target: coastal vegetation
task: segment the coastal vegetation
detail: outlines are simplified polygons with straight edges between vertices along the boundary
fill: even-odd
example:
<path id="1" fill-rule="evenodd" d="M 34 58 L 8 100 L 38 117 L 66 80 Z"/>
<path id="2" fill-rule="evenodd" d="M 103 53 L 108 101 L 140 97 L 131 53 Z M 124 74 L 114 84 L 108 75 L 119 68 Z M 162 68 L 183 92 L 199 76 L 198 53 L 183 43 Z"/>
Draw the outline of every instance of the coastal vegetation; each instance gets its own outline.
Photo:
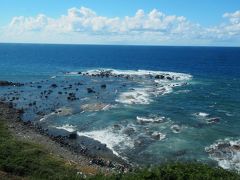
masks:
<path id="1" fill-rule="evenodd" d="M 39 145 L 27 142 L 20 141 L 16 139 L 10 133 L 7 129 L 3 122 L 1 120 L 0 125 L 0 170 L 10 174 L 31 179 L 73 179 L 77 177 L 77 170 L 72 166 L 68 165 L 62 160 L 52 155 Z"/>
<path id="2" fill-rule="evenodd" d="M 97 179 L 166 179 L 235 179 L 240 179 L 240 177 L 238 173 L 225 170 L 221 168 L 209 167 L 208 165 L 195 163 L 172 163 L 163 165 L 156 167 L 147 168 L 135 170 L 127 173 L 118 173 L 109 175 L 103 174 L 96 174 L 85 176 L 78 169 L 76 165 L 69 164 L 63 160 L 51 154 L 43 147 L 34 143 L 21 141 L 15 138 L 8 130 L 2 118 L 0 122 L 0 179 L 45 179 L 57 180 L 66 179 Z"/>

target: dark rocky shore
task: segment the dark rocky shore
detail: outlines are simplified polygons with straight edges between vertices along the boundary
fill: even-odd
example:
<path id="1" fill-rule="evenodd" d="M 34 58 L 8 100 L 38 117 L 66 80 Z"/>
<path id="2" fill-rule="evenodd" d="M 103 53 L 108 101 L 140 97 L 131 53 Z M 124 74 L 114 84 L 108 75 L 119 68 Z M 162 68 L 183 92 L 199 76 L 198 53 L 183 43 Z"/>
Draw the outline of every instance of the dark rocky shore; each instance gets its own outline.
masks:
<path id="1" fill-rule="evenodd" d="M 61 157 L 68 162 L 75 164 L 81 168 L 85 169 L 93 174 L 99 172 L 109 173 L 112 172 L 125 172 L 130 170 L 131 166 L 121 159 L 113 156 L 107 157 L 107 155 L 103 157 L 99 156 L 97 151 L 103 151 L 107 149 L 106 151 L 111 151 L 102 144 L 94 142 L 89 147 L 89 139 L 84 137 L 79 137 L 76 132 L 70 133 L 69 132 L 63 135 L 59 135 L 55 136 L 54 133 L 50 133 L 48 129 L 44 129 L 39 125 L 35 124 L 30 121 L 24 121 L 21 119 L 22 111 L 14 108 L 11 103 L 0 102 L 0 119 L 5 121 L 6 124 L 11 133 L 17 138 L 21 140 L 27 141 L 39 144 L 45 147 L 49 152 L 53 154 Z M 78 138 L 82 139 L 80 144 L 76 142 L 80 140 Z M 86 142 L 87 146 L 82 145 L 83 142 Z M 99 154 L 104 154 L 103 152 Z M 98 144 L 98 146 L 95 145 Z"/>
<path id="2" fill-rule="evenodd" d="M 111 92 L 111 85 L 107 84 L 107 82 L 100 82 L 93 87 L 92 85 L 78 80 L 74 80 L 71 82 L 65 79 L 55 80 L 57 79 L 49 79 L 36 82 L 30 82 L 24 83 L 5 81 L 0 81 L 0 87 L 6 91 L 0 97 L 0 104 L 1 112 L 0 116 L 2 116 L 6 119 L 10 129 L 18 138 L 40 143 L 49 148 L 54 154 L 58 154 L 68 160 L 81 164 L 99 167 L 101 169 L 105 169 L 121 171 L 128 171 L 131 167 L 128 162 L 117 156 L 104 144 L 91 138 L 83 136 L 78 136 L 77 132 L 69 132 L 65 130 L 52 127 L 47 124 L 44 120 L 49 116 L 55 116 L 60 115 L 64 116 L 70 114 L 78 113 L 82 111 L 93 111 L 103 109 L 107 104 L 102 103 L 99 99 L 101 95 L 100 92 L 104 95 L 110 95 L 106 93 L 109 88 Z M 76 74 L 87 77 L 106 78 L 117 78 L 130 79 L 136 76 L 125 74 L 116 74 L 111 71 L 107 71 L 103 70 L 95 73 L 79 72 Z M 162 73 L 158 74 L 145 74 L 144 77 L 152 79 L 176 80 L 180 77 L 171 75 L 169 74 Z M 79 107 L 80 97 L 85 95 L 89 95 L 98 103 L 89 104 L 87 102 Z M 157 140 L 161 138 L 159 133 L 155 133 L 153 138 Z M 119 88 L 126 87 L 125 81 Z M 127 134 L 131 133 L 128 128 Z M 65 75 L 71 74 L 66 72 Z"/>

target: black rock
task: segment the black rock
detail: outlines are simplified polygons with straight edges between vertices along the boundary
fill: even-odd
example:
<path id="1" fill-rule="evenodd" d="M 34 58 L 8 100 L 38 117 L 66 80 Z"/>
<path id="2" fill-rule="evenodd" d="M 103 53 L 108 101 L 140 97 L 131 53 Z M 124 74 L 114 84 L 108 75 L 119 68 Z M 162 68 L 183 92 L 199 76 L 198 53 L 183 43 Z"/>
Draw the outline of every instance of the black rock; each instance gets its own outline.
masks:
<path id="1" fill-rule="evenodd" d="M 68 137 L 70 139 L 76 139 L 77 137 L 77 132 L 75 131 L 71 133 L 70 133 Z"/>
<path id="2" fill-rule="evenodd" d="M 55 84 L 52 84 L 51 87 L 54 88 L 59 87 Z"/>
<path id="3" fill-rule="evenodd" d="M 77 100 L 76 95 L 75 93 L 69 93 L 69 97 L 68 95 L 67 99 L 72 101 Z"/>
<path id="4" fill-rule="evenodd" d="M 106 84 L 102 84 L 101 87 L 102 89 L 106 89 L 107 85 L 106 87 Z"/>
<path id="5" fill-rule="evenodd" d="M 155 79 L 164 79 L 166 77 L 163 75 L 157 75 L 156 74 Z"/>

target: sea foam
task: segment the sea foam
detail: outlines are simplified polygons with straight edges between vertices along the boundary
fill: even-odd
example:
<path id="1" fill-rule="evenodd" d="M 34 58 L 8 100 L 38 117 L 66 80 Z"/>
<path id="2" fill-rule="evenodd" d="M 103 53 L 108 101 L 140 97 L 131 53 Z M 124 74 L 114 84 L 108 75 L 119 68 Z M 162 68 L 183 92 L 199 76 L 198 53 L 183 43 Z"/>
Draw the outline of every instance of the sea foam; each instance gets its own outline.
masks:
<path id="1" fill-rule="evenodd" d="M 126 135 L 121 133 L 115 132 L 110 128 L 105 128 L 107 129 L 98 130 L 87 132 L 78 132 L 78 135 L 81 136 L 85 136 L 91 138 L 100 142 L 103 144 L 106 144 L 107 147 L 112 150 L 112 151 L 115 155 L 120 156 L 118 151 L 121 150 L 128 148 L 132 148 L 134 147 L 134 143 L 133 140 Z"/>
<path id="2" fill-rule="evenodd" d="M 225 169 L 228 169 L 235 170 L 239 172 L 240 172 L 240 139 L 236 140 L 228 139 L 228 138 L 223 140 L 219 140 L 215 143 L 205 148 L 206 152 L 209 154 L 210 158 L 217 161 L 219 166 Z"/>
<path id="3" fill-rule="evenodd" d="M 143 117 L 137 116 L 136 118 L 138 123 L 142 124 L 147 123 L 159 123 L 164 122 L 165 117 Z"/>
<path id="4" fill-rule="evenodd" d="M 72 132 L 76 131 L 76 126 L 68 125 L 70 124 L 66 124 L 62 126 L 58 126 L 54 128 L 58 129 L 65 130 L 69 132 Z"/>
<path id="5" fill-rule="evenodd" d="M 124 92 L 120 94 L 118 98 L 117 97 L 116 102 L 118 102 L 126 104 L 150 104 L 153 100 L 151 98 L 149 93 L 148 92 L 149 89 L 147 88 L 135 88 L 135 89 L 128 92 Z"/>
<path id="6" fill-rule="evenodd" d="M 171 72 L 158 71 L 142 70 L 127 70 L 107 69 L 94 69 L 90 70 L 86 70 L 81 72 L 69 72 L 65 74 L 72 75 L 77 76 L 75 75 L 83 76 L 81 75 L 94 76 L 98 76 L 110 77 L 108 76 L 123 78 L 123 76 L 127 80 L 130 78 L 133 82 L 137 83 L 139 86 L 130 89 L 124 92 L 121 92 L 116 99 L 116 102 L 127 104 L 150 104 L 156 96 L 168 94 L 172 92 L 175 87 L 186 85 L 186 81 L 191 80 L 192 76 L 188 74 Z"/>

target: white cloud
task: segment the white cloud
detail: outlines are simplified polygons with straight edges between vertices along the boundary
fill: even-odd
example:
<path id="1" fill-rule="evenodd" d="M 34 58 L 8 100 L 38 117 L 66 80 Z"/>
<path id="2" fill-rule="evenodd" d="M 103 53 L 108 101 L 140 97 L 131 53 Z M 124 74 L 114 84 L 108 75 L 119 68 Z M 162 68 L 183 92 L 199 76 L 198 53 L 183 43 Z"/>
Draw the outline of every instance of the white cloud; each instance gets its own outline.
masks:
<path id="1" fill-rule="evenodd" d="M 44 42 L 57 43 L 99 43 L 134 44 L 194 44 L 198 45 L 205 44 L 209 44 L 221 41 L 228 41 L 237 37 L 240 41 L 240 10 L 233 13 L 226 13 L 222 16 L 225 18 L 226 22 L 214 27 L 202 27 L 201 25 L 188 21 L 186 17 L 173 15 L 167 15 L 162 12 L 154 9 L 146 14 L 141 8 L 132 16 L 127 16 L 123 18 L 117 17 L 107 17 L 101 16 L 89 8 L 82 7 L 68 9 L 67 14 L 63 15 L 58 18 L 54 18 L 48 17 L 44 14 L 40 14 L 35 17 L 14 17 L 8 25 L 4 27 L 0 36 L 0 41 Z"/>

